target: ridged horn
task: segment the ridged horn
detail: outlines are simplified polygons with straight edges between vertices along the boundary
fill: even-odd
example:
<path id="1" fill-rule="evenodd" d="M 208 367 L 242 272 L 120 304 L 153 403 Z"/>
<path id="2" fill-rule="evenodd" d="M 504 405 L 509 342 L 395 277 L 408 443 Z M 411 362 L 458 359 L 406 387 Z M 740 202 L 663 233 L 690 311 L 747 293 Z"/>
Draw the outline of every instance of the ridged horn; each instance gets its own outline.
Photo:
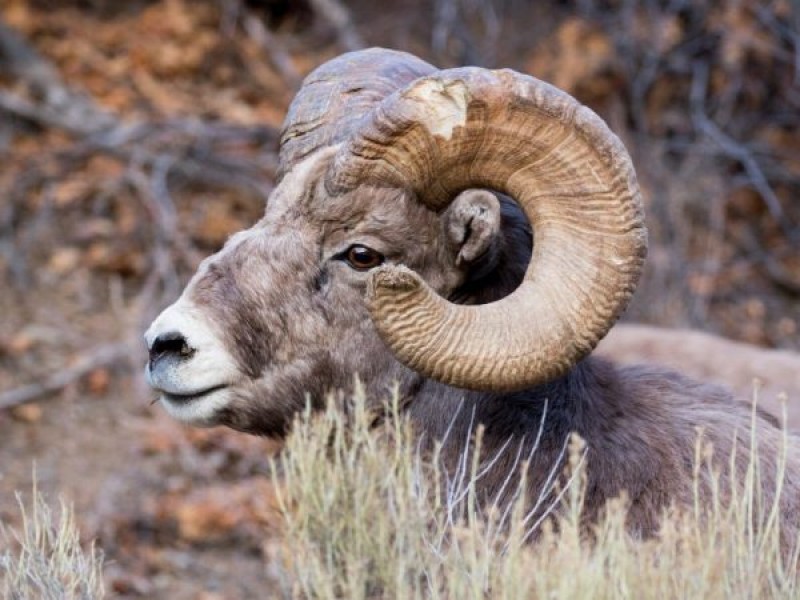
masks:
<path id="1" fill-rule="evenodd" d="M 510 194 L 523 208 L 535 232 L 534 250 L 522 284 L 512 294 L 496 302 L 478 306 L 456 306 L 436 294 L 416 273 L 402 266 L 383 266 L 372 273 L 368 289 L 368 306 L 379 333 L 401 362 L 431 378 L 460 387 L 491 391 L 520 390 L 561 376 L 594 348 L 623 311 L 635 289 L 646 253 L 647 239 L 640 194 L 631 160 L 621 142 L 597 115 L 565 93 L 537 79 L 507 70 L 491 71 L 472 67 L 440 71 L 415 81 L 384 99 L 338 150 L 325 176 L 326 191 L 337 195 L 363 184 L 411 189 L 430 208 L 442 211 L 460 191 L 476 186 Z"/>
<path id="2" fill-rule="evenodd" d="M 433 66 L 408 53 L 376 48 L 344 54 L 323 64 L 309 74 L 291 104 L 282 126 L 278 175 L 279 179 L 307 156 L 321 148 L 339 143 L 350 137 L 377 104 L 394 91 L 407 85 L 418 78 L 436 71 Z"/>

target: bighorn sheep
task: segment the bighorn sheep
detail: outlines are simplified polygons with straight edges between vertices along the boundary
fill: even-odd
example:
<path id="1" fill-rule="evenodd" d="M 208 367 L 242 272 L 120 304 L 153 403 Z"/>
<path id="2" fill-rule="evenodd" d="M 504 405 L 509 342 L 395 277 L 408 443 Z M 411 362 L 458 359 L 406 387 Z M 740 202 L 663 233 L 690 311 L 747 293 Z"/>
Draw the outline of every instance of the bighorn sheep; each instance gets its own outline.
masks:
<path id="1" fill-rule="evenodd" d="M 540 491 L 570 432 L 578 432 L 587 443 L 587 506 L 593 513 L 624 490 L 630 499 L 630 527 L 645 534 L 653 532 L 662 509 L 670 503 L 689 504 L 697 428 L 701 426 L 720 456 L 728 457 L 735 446 L 745 464 L 749 455 L 746 440 L 751 424 L 750 407 L 734 403 L 727 393 L 668 371 L 641 367 L 618 368 L 589 354 L 625 309 L 638 280 L 647 245 L 640 195 L 631 161 L 621 142 L 594 113 L 551 85 L 512 71 L 471 68 L 440 70 L 408 54 L 376 48 L 337 57 L 309 75 L 290 108 L 282 135 L 279 183 L 269 199 L 263 219 L 252 228 L 234 235 L 220 252 L 204 261 L 180 298 L 156 319 L 145 335 L 151 356 L 146 374 L 169 414 L 199 426 L 222 424 L 247 432 L 282 437 L 309 395 L 318 405 L 330 389 L 350 388 L 355 372 L 377 405 L 395 385 L 407 414 L 424 440 L 440 440 L 451 427 L 444 454 L 460 455 L 471 428 L 484 425 L 483 448 L 488 456 L 506 446 L 530 449 L 543 418 L 542 437 L 529 465 L 528 481 L 533 495 Z M 776 488 L 775 465 L 782 434 L 773 420 L 759 414 L 754 421 L 760 441 L 765 493 Z M 800 520 L 800 458 L 794 438 L 781 508 L 788 524 Z M 480 483 L 488 498 L 497 493 L 513 465 L 501 459 Z"/>

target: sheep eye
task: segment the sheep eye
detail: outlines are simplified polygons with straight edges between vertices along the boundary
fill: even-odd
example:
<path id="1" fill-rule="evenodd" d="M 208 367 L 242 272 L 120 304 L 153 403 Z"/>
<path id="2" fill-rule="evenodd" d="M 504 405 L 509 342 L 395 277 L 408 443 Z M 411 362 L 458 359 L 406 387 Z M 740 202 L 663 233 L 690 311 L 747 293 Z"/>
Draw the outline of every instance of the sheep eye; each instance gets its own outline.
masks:
<path id="1" fill-rule="evenodd" d="M 357 270 L 367 270 L 378 266 L 383 263 L 384 259 L 383 255 L 372 249 L 362 245 L 352 245 L 346 252 L 345 258 L 350 266 Z"/>

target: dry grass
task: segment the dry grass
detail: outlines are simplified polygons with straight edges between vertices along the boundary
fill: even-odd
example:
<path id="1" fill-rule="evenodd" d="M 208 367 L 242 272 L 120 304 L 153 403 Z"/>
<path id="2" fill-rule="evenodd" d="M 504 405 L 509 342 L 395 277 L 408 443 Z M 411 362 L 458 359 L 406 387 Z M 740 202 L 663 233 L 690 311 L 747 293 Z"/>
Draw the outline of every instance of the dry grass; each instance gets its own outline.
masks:
<path id="1" fill-rule="evenodd" d="M 27 508 L 20 497 L 19 504 L 22 515 L 22 527 L 20 531 L 0 529 L 0 540 L 7 549 L 0 551 L 0 597 L 10 600 L 40 599 L 45 600 L 91 600 L 103 597 L 102 566 L 102 554 L 92 545 L 85 551 L 81 546 L 72 506 L 62 499 L 57 513 L 49 506 L 45 498 L 34 488 L 30 503 Z"/>
<path id="2" fill-rule="evenodd" d="M 756 463 L 750 468 L 735 502 L 725 507 L 716 493 L 713 501 L 681 515 L 674 510 L 666 517 L 658 539 L 635 540 L 624 529 L 624 500 L 609 504 L 606 517 L 587 535 L 581 512 L 583 481 L 580 440 L 571 441 L 573 477 L 553 513 L 558 518 L 531 524 L 519 493 L 510 510 L 478 507 L 474 484 L 484 466 L 464 463 L 461 473 L 449 478 L 438 465 L 436 456 L 426 458 L 420 452 L 406 420 L 395 411 L 377 431 L 362 399 L 356 397 L 347 416 L 332 407 L 319 416 L 303 415 L 278 463 L 283 492 L 279 499 L 286 527 L 283 563 L 284 594 L 288 597 L 313 598 L 734 598 L 799 598 L 797 552 L 782 553 L 776 506 L 761 506 Z M 708 450 L 698 445 L 696 479 L 717 481 L 720 475 L 711 471 Z M 535 544 L 525 543 L 533 534 L 539 538 Z"/>
<path id="3" fill-rule="evenodd" d="M 279 579 L 284 597 L 303 598 L 651 598 L 800 598 L 798 544 L 791 553 L 782 548 L 777 504 L 765 506 L 758 491 L 758 460 L 753 461 L 732 504 L 723 504 L 721 492 L 715 492 L 711 502 L 697 502 L 691 511 L 666 513 L 660 536 L 642 541 L 625 532 L 625 499 L 612 502 L 600 523 L 587 530 L 582 509 L 584 482 L 583 444 L 577 437 L 569 441 L 571 479 L 545 520 L 532 521 L 528 503 L 518 489 L 509 508 L 481 507 L 474 489 L 488 465 L 472 459 L 478 452 L 468 453 L 455 475 L 442 470 L 437 453 L 425 455 L 396 404 L 379 427 L 358 393 L 342 412 L 342 398 L 320 414 L 304 413 L 299 419 L 285 451 L 277 458 L 275 473 L 284 530 L 279 552 Z M 22 530 L 3 532 L 8 548 L 0 553 L 0 595 L 4 598 L 90 599 L 102 597 L 102 558 L 94 547 L 82 550 L 71 507 L 62 501 L 56 513 L 35 489 L 28 508 L 21 501 Z M 709 449 L 698 443 L 695 473 L 698 488 L 709 481 L 715 491 L 721 473 L 712 470 Z"/>

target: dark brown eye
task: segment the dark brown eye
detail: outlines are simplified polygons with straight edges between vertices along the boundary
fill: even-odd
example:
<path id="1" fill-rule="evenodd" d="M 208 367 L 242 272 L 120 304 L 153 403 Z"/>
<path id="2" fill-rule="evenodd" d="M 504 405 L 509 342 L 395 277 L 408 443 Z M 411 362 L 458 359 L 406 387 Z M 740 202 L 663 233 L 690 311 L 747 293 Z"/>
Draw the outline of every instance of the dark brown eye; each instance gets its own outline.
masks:
<path id="1" fill-rule="evenodd" d="M 384 259 L 383 255 L 372 249 L 362 245 L 353 245 L 346 252 L 345 257 L 350 266 L 358 270 L 367 270 L 378 266 L 383 263 Z"/>

